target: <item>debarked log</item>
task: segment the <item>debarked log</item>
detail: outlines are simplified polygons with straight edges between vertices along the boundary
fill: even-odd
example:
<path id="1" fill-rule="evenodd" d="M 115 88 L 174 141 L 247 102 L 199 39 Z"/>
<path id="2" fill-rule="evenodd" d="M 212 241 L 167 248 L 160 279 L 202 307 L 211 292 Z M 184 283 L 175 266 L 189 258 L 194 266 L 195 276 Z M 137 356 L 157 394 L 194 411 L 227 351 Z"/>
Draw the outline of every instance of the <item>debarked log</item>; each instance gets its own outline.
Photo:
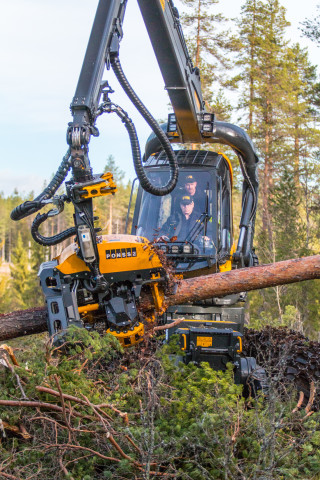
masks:
<path id="1" fill-rule="evenodd" d="M 166 296 L 164 300 L 165 307 L 193 302 L 248 291 L 320 278 L 320 255 L 315 256 L 293 259 L 255 267 L 246 268 L 194 278 L 177 281 L 171 291 Z M 22 310 L 0 315 L 0 341 L 25 335 L 43 332 L 47 330 L 47 315 L 45 306 L 26 310 Z M 151 294 L 143 293 L 139 305 L 140 311 L 146 312 L 154 308 L 153 298 Z"/>

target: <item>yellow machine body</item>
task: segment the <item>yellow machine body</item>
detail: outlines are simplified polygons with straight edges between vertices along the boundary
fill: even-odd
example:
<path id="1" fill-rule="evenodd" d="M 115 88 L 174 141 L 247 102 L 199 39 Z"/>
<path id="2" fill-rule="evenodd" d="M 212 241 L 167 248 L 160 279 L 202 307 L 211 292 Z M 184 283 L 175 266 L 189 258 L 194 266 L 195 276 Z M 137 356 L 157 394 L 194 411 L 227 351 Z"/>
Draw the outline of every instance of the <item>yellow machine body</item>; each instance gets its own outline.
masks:
<path id="1" fill-rule="evenodd" d="M 163 267 L 158 255 L 153 247 L 146 238 L 132 235 L 121 235 L 103 235 L 99 237 L 97 246 L 99 255 L 99 265 L 100 271 L 111 286 L 129 282 L 133 284 L 141 282 L 150 290 L 155 300 L 155 308 L 161 312 L 164 295 L 161 283 L 161 276 L 163 272 Z M 77 243 L 73 243 L 64 249 L 56 259 L 58 263 L 55 268 L 64 281 L 69 277 L 74 279 L 83 278 L 90 273 L 90 269 L 78 255 L 79 247 Z M 122 346 L 127 347 L 142 342 L 144 333 L 144 326 L 140 321 L 129 327 L 118 329 L 112 325 L 106 330 L 118 339 Z M 82 320 L 89 324 L 94 323 L 94 316 L 103 312 L 103 308 L 96 300 L 77 307 Z M 153 314 L 147 321 L 154 321 Z"/>
<path id="2" fill-rule="evenodd" d="M 116 274 L 121 272 L 136 271 L 151 269 L 158 269 L 162 267 L 160 260 L 154 249 L 148 240 L 142 237 L 130 235 L 102 235 L 98 244 L 99 260 L 99 265 L 101 273 L 105 275 L 109 275 Z M 83 260 L 77 256 L 78 247 L 78 243 L 73 243 L 62 251 L 62 253 L 57 257 L 58 263 L 57 270 L 66 275 L 76 275 L 80 272 L 90 271 Z"/>

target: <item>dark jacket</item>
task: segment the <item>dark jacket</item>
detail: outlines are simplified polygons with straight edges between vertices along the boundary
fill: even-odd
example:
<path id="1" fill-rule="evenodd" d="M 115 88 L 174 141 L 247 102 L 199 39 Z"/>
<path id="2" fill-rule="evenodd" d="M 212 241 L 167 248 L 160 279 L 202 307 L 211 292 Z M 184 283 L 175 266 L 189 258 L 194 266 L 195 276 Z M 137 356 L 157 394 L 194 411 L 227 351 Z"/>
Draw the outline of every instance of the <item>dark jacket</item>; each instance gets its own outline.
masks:
<path id="1" fill-rule="evenodd" d="M 160 234 L 172 238 L 173 236 L 177 236 L 179 241 L 184 241 L 190 232 L 195 226 L 201 215 L 198 211 L 193 211 L 188 220 L 186 220 L 185 216 L 180 212 L 170 216 L 161 229 Z"/>
<path id="2" fill-rule="evenodd" d="M 193 199 L 195 207 L 194 207 L 197 211 L 201 213 L 205 213 L 206 205 L 206 195 L 205 193 L 200 191 L 196 191 L 195 195 L 190 197 Z"/>

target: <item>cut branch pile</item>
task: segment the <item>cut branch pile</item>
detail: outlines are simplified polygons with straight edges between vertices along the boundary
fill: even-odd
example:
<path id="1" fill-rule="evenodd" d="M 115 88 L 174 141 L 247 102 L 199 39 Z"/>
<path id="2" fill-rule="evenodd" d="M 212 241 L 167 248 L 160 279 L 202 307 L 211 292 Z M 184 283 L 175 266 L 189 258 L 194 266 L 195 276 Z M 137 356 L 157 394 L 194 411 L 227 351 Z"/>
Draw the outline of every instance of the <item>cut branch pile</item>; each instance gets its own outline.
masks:
<path id="1" fill-rule="evenodd" d="M 129 430 L 139 412 L 139 403 L 133 413 L 126 412 L 111 403 L 96 403 L 89 399 L 89 395 L 81 393 L 77 396 L 65 393 L 61 383 L 66 380 L 53 373 L 46 378 L 47 385 L 31 386 L 32 395 L 27 396 L 20 385 L 30 387 L 30 372 L 29 380 L 23 376 L 29 372 L 18 365 L 11 349 L 5 345 L 0 345 L 1 366 L 6 369 L 9 377 L 14 381 L 15 387 L 13 398 L 0 399 L 1 416 L 7 417 L 8 411 L 16 411 L 24 421 L 17 426 L 5 421 L 0 420 L 0 443 L 14 437 L 22 439 L 29 444 L 28 450 L 52 455 L 52 472 L 47 478 L 73 478 L 69 472 L 69 466 L 84 458 L 91 459 L 99 465 L 99 459 L 108 471 L 125 460 L 135 474 L 133 478 L 143 477 L 146 473 L 153 478 L 174 478 L 174 474 L 170 472 L 170 466 L 163 467 L 157 462 L 146 462 L 147 454 L 141 450 Z M 15 459 L 21 452 L 12 450 L 13 454 L 0 460 L 0 478 L 22 479 L 24 468 L 20 463 L 15 464 Z M 90 382 L 90 376 L 98 374 L 100 361 L 104 361 L 103 355 L 97 359 L 88 360 L 90 351 L 95 355 L 94 347 L 90 347 L 71 357 L 71 361 L 82 361 L 87 354 L 86 371 L 85 378 Z M 105 390 L 107 397 L 119 389 L 119 384 L 110 388 L 101 380 L 94 382 L 98 393 Z M 55 350 L 55 357 L 47 355 L 47 369 L 59 364 L 60 359 L 64 358 L 61 354 L 63 346 Z M 75 376 L 83 375 L 83 371 L 72 369 Z M 34 478 L 43 478 L 40 473 Z M 56 388 L 52 388 L 52 384 L 56 384 Z"/>

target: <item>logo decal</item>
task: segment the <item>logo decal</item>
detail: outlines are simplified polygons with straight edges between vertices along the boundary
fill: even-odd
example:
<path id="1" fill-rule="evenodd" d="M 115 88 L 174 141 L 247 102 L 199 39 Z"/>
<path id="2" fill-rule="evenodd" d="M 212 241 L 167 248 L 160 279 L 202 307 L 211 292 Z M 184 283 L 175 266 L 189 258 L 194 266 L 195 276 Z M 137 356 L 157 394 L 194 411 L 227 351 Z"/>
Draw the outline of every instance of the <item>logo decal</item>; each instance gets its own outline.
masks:
<path id="1" fill-rule="evenodd" d="M 110 250 L 106 250 L 106 258 L 107 260 L 112 259 L 121 259 L 128 258 L 137 257 L 137 252 L 135 247 L 133 248 L 126 248 Z"/>

